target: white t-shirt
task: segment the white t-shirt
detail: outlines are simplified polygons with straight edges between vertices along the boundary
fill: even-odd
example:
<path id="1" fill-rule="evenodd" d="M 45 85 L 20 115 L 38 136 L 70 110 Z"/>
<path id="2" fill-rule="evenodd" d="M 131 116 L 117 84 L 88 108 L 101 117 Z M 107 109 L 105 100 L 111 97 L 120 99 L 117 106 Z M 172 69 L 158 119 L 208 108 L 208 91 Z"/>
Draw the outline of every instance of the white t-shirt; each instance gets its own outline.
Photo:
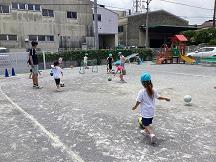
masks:
<path id="1" fill-rule="evenodd" d="M 58 79 L 61 78 L 62 74 L 62 69 L 58 66 L 56 66 L 52 68 L 53 75 L 54 79 Z"/>
<path id="2" fill-rule="evenodd" d="M 149 97 L 148 93 L 147 93 L 146 89 L 141 89 L 139 92 L 136 100 L 139 102 L 140 102 L 140 109 L 141 107 L 140 112 L 142 117 L 145 118 L 152 118 L 154 117 L 155 109 L 155 99 L 158 98 L 159 98 L 159 96 L 156 90 L 152 90 L 154 91 L 154 95 L 153 98 Z"/>
<path id="3" fill-rule="evenodd" d="M 87 61 L 88 57 L 86 55 L 84 58 L 84 63 L 87 64 Z"/>
<path id="4" fill-rule="evenodd" d="M 120 56 L 120 59 L 121 63 L 125 63 L 126 60 L 124 56 L 122 56 L 124 55 Z"/>

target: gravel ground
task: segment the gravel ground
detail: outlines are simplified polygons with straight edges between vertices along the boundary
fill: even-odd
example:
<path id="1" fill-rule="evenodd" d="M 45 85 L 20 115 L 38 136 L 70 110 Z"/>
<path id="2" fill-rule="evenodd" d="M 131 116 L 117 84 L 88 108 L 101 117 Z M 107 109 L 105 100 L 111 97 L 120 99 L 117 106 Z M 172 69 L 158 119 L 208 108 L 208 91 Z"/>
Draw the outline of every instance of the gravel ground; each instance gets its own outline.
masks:
<path id="1" fill-rule="evenodd" d="M 33 89 L 27 74 L 21 74 L 15 77 L 5 78 L 0 78 L 0 161 L 5 162 L 66 162 L 75 161 L 98 162 L 122 162 L 129 161 L 134 162 L 136 161 L 161 162 L 169 161 L 216 162 L 216 99 L 215 101 L 216 92 L 213 88 L 216 84 L 216 68 L 197 65 L 155 65 L 148 62 L 141 65 L 126 65 L 127 73 L 125 77 L 126 83 L 122 84 L 117 77 L 113 77 L 113 81 L 107 82 L 106 66 L 100 66 L 98 73 L 92 73 L 90 68 L 85 74 L 79 74 L 79 68 L 69 69 L 64 70 L 64 80 L 65 86 L 61 92 L 56 92 L 54 80 L 49 75 L 49 70 L 43 72 L 39 79 L 42 89 Z M 148 138 L 141 134 L 137 122 L 139 111 L 132 111 L 131 108 L 135 103 L 135 99 L 138 92 L 142 87 L 139 80 L 140 74 L 146 70 L 151 73 L 154 86 L 158 91 L 160 95 L 166 96 L 171 98 L 171 102 L 157 101 L 157 109 L 153 124 L 157 138 L 157 145 L 151 145 Z M 190 106 L 185 105 L 183 98 L 187 94 L 191 95 L 193 100 Z"/>

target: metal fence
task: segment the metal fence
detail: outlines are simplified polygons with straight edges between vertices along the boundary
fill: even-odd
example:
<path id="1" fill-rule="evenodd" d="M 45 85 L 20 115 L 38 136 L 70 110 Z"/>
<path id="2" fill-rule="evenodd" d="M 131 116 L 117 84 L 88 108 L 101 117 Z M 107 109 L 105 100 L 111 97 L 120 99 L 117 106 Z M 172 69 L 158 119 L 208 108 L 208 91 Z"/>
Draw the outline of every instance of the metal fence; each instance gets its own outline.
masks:
<path id="1" fill-rule="evenodd" d="M 15 71 L 17 73 L 22 73 L 29 72 L 30 67 L 29 69 L 27 62 L 28 58 L 28 53 L 26 52 L 16 52 L 12 53 L 0 53 L 0 75 L 3 75 L 6 68 L 10 74 L 13 67 Z"/>

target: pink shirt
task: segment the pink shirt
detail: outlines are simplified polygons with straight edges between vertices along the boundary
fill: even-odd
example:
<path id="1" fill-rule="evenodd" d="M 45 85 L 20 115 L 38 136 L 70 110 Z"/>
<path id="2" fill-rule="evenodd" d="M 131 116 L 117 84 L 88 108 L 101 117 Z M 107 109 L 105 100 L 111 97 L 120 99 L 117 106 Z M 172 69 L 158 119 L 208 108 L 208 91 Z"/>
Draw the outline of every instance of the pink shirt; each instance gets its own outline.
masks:
<path id="1" fill-rule="evenodd" d="M 119 66 L 116 67 L 117 70 L 120 71 L 124 69 L 123 67 L 119 65 Z"/>

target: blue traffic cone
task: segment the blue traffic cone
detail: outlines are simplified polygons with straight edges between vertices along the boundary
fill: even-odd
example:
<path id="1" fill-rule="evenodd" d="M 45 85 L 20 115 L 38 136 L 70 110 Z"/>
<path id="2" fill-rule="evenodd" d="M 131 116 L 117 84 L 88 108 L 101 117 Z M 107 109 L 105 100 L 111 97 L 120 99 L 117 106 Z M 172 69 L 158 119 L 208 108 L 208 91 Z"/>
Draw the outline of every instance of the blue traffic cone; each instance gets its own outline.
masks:
<path id="1" fill-rule="evenodd" d="M 12 76 L 15 76 L 16 75 L 15 72 L 14 68 L 12 68 Z"/>
<path id="2" fill-rule="evenodd" d="M 5 77 L 9 77 L 9 74 L 7 69 L 5 69 Z"/>

